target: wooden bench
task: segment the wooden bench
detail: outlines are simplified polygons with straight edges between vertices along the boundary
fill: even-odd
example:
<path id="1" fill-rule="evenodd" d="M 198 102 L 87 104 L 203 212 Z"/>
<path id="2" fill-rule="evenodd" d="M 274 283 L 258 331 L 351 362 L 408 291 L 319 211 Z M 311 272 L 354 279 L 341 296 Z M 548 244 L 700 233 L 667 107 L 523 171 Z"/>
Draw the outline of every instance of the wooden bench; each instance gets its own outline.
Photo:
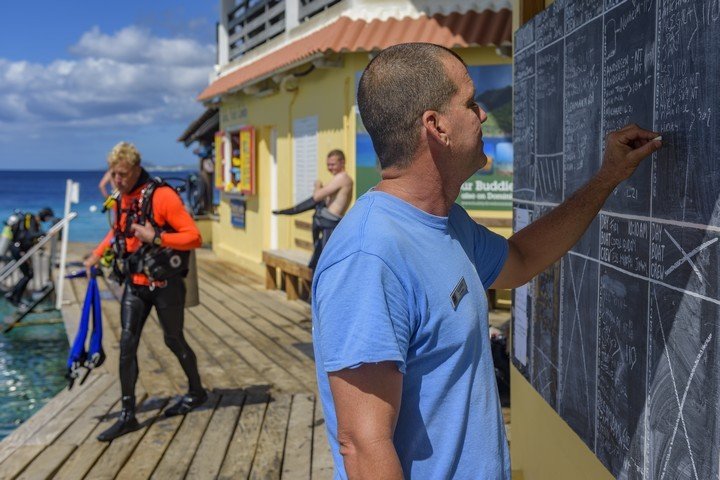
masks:
<path id="1" fill-rule="evenodd" d="M 266 289 L 276 289 L 280 288 L 284 285 L 288 300 L 295 300 L 299 298 L 307 299 L 309 296 L 313 273 L 313 270 L 307 266 L 311 256 L 309 252 L 298 250 L 265 250 L 263 253 L 263 261 L 266 266 L 266 274 L 265 285 Z M 279 284 L 277 273 L 279 269 L 281 277 Z"/>

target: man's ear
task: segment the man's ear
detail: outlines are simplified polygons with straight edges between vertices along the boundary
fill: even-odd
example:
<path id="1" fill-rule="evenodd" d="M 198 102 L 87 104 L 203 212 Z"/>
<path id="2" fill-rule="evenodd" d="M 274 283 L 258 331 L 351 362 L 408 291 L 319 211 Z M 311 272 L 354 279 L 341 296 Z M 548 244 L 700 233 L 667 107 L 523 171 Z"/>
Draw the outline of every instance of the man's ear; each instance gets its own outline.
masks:
<path id="1" fill-rule="evenodd" d="M 440 113 L 432 110 L 428 110 L 423 113 L 422 120 L 423 125 L 429 138 L 433 139 L 440 144 L 445 146 L 449 145 L 449 138 L 447 134 L 444 122 L 444 119 Z"/>

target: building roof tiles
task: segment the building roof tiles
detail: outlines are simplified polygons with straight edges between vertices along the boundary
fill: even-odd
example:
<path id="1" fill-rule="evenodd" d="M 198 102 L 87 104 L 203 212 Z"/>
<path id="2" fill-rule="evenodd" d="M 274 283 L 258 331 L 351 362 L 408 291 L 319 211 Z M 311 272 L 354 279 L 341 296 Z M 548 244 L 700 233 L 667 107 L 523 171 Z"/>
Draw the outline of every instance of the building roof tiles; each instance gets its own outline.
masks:
<path id="1" fill-rule="evenodd" d="M 451 48 L 511 44 L 512 16 L 510 9 L 499 10 L 469 11 L 464 13 L 436 14 L 430 17 L 423 15 L 417 18 L 410 18 L 379 20 L 355 20 L 344 16 L 324 27 L 245 65 L 215 80 L 197 98 L 204 101 L 236 90 L 280 71 L 285 70 L 306 62 L 310 58 L 333 53 L 377 51 L 399 43 L 416 42 L 429 42 Z"/>

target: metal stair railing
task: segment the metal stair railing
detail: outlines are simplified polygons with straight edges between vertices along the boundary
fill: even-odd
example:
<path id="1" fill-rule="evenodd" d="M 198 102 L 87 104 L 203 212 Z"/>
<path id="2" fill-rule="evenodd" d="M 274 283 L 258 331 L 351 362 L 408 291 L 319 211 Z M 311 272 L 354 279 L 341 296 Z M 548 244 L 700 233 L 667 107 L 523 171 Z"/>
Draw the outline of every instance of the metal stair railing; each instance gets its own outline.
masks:
<path id="1" fill-rule="evenodd" d="M 2 282 L 16 271 L 26 262 L 31 259 L 33 255 L 60 233 L 70 221 L 77 217 L 77 212 L 71 212 L 55 224 L 46 232 L 42 238 L 19 259 L 11 261 L 0 269 L 0 282 Z"/>

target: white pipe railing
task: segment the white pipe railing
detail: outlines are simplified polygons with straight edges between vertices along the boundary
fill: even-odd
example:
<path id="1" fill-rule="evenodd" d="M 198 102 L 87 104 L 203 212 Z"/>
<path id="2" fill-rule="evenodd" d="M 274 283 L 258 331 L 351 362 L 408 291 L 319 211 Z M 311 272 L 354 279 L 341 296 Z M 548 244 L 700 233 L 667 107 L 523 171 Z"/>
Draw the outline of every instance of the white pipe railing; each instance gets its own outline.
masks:
<path id="1" fill-rule="evenodd" d="M 18 270 L 20 266 L 31 259 L 35 253 L 39 251 L 63 230 L 64 227 L 72 220 L 77 217 L 77 212 L 71 212 L 50 228 L 38 242 L 32 247 L 20 258 L 9 262 L 0 269 L 0 282 L 11 276 L 14 272 Z"/>

